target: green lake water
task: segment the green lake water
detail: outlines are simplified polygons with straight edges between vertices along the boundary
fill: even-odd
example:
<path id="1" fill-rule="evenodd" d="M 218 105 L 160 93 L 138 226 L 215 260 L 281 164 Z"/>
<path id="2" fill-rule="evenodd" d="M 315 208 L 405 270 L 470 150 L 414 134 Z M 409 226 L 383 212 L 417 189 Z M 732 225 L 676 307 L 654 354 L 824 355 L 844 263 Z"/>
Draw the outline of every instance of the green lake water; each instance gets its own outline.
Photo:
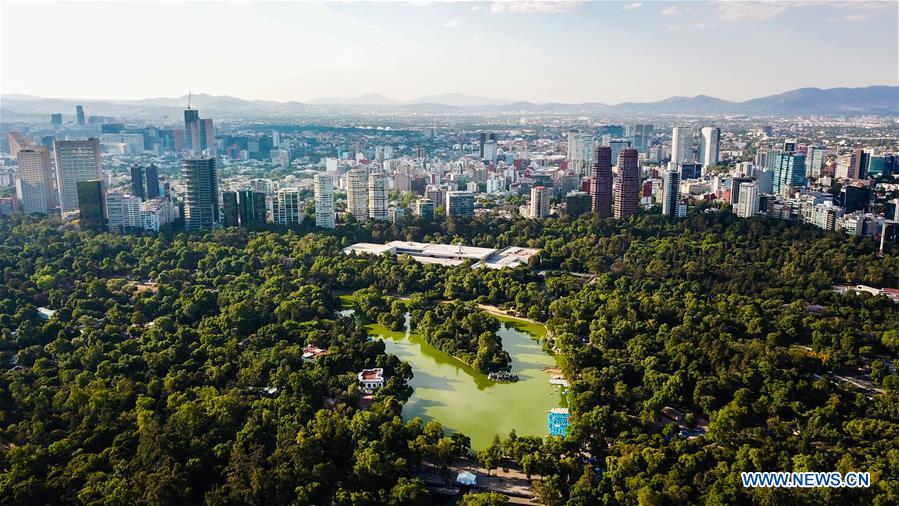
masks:
<path id="1" fill-rule="evenodd" d="M 471 438 L 472 446 L 475 450 L 485 448 L 497 433 L 503 438 L 514 428 L 520 435 L 547 436 L 547 411 L 560 406 L 562 401 L 559 387 L 549 384 L 550 374 L 542 369 L 556 365 L 552 356 L 543 350 L 539 340 L 545 335 L 545 327 L 513 319 L 494 316 L 503 324 L 498 334 L 502 339 L 503 347 L 512 357 L 512 371 L 521 378 L 517 383 L 495 383 L 469 366 L 424 342 L 421 337 L 413 333 L 395 332 L 376 324 L 366 325 L 372 338 L 384 340 L 388 352 L 409 363 L 415 373 L 410 383 L 415 392 L 404 407 L 403 414 L 406 419 L 419 417 L 425 420 L 438 420 L 449 430 L 463 432 Z"/>

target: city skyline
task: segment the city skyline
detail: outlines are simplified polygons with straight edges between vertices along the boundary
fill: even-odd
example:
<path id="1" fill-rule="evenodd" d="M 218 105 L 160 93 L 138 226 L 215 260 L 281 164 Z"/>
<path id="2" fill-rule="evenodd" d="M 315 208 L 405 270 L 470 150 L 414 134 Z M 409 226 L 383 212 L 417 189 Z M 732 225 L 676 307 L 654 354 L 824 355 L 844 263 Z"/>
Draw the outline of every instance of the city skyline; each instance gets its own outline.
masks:
<path id="1" fill-rule="evenodd" d="M 1 93 L 116 101 L 185 94 L 187 90 L 263 100 L 312 102 L 333 97 L 353 97 L 374 94 L 405 102 L 429 95 L 457 94 L 545 103 L 652 101 L 673 96 L 707 95 L 738 101 L 805 87 L 855 87 L 891 83 L 897 74 L 896 3 L 888 2 L 680 2 L 518 2 L 281 4 L 157 3 L 102 4 L 82 3 L 4 2 Z M 65 42 L 66 54 L 97 54 L 96 71 L 84 73 L 80 58 L 58 58 L 52 66 L 42 65 L 32 55 L 60 52 L 56 42 L 34 37 L 33 24 L 21 20 L 39 18 L 44 31 Z M 180 49 L 180 39 L 162 35 L 198 29 L 196 20 L 214 18 L 217 23 L 205 29 L 208 43 L 204 58 Z M 826 55 L 829 61 L 852 61 L 852 72 L 835 72 L 831 66 L 814 64 L 814 55 Z M 777 54 L 796 62 L 769 70 Z M 628 65 L 628 80 L 613 70 Z M 60 80 L 55 77 L 76 73 L 80 80 Z"/>

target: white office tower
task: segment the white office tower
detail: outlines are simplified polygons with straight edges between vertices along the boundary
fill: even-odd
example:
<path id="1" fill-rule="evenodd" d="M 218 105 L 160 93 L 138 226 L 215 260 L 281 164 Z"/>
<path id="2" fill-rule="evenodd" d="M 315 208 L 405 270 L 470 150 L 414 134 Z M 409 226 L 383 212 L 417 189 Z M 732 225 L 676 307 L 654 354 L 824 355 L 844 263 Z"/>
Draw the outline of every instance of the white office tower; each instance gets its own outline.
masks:
<path id="1" fill-rule="evenodd" d="M 107 208 L 107 230 L 112 233 L 123 233 L 144 228 L 141 217 L 141 206 L 142 200 L 138 197 L 124 194 L 120 192 L 108 192 L 106 200 Z"/>
<path id="2" fill-rule="evenodd" d="M 662 214 L 671 217 L 677 217 L 678 213 L 679 195 L 679 173 L 675 170 L 669 170 L 664 174 L 663 191 Z"/>
<path id="3" fill-rule="evenodd" d="M 484 151 L 483 160 L 488 162 L 491 164 L 495 163 L 497 158 L 498 148 L 496 140 L 489 140 L 484 143 Z"/>
<path id="4" fill-rule="evenodd" d="M 720 129 L 713 127 L 704 127 L 701 131 L 700 161 L 703 169 L 717 165 L 719 160 Z"/>
<path id="5" fill-rule="evenodd" d="M 301 205 L 301 201 L 299 190 L 294 188 L 279 190 L 276 195 L 273 207 L 274 222 L 281 225 L 298 224 L 302 222 Z"/>
<path id="6" fill-rule="evenodd" d="M 578 130 L 569 130 L 567 134 L 567 152 L 568 168 L 576 174 L 580 176 L 584 176 L 588 175 L 592 167 L 592 160 L 595 143 L 592 137 L 588 134 L 578 132 Z"/>
<path id="7" fill-rule="evenodd" d="M 530 213 L 530 217 L 536 219 L 544 218 L 550 215 L 550 191 L 548 188 L 541 186 L 531 187 Z"/>
<path id="8" fill-rule="evenodd" d="M 177 208 L 167 198 L 158 198 L 146 201 L 141 204 L 141 224 L 143 229 L 155 232 L 159 232 L 161 226 L 176 220 L 178 216 Z"/>
<path id="9" fill-rule="evenodd" d="M 383 221 L 388 219 L 387 210 L 387 175 L 380 173 L 373 173 L 369 175 L 368 182 L 369 217 L 374 220 L 379 220 Z"/>
<path id="10" fill-rule="evenodd" d="M 673 127 L 672 133 L 671 160 L 675 166 L 683 162 L 693 161 L 692 130 L 688 127 Z"/>
<path id="11" fill-rule="evenodd" d="M 42 213 L 47 215 L 55 206 L 55 195 L 53 191 L 52 176 L 49 151 L 45 146 L 27 146 L 19 150 L 16 156 L 18 168 L 18 175 L 15 182 L 17 197 L 21 204 L 21 211 L 26 214 Z"/>
<path id="12" fill-rule="evenodd" d="M 79 210 L 78 202 L 77 183 L 83 181 L 91 181 L 102 180 L 101 161 L 99 139 L 94 138 L 83 141 L 56 141 L 54 148 L 56 163 L 56 173 L 60 207 L 62 214 L 74 212 Z"/>
<path id="13" fill-rule="evenodd" d="M 366 171 L 362 169 L 353 169 L 347 173 L 346 178 L 347 183 L 346 187 L 347 193 L 347 211 L 359 221 L 363 221 L 367 220 L 369 216 L 368 205 L 368 193 L 367 189 L 368 181 L 368 175 Z"/>
<path id="14" fill-rule="evenodd" d="M 744 182 L 740 184 L 739 195 L 739 201 L 736 205 L 736 214 L 741 217 L 748 218 L 753 216 L 759 212 L 759 193 L 757 184 L 750 182 Z"/>
<path id="15" fill-rule="evenodd" d="M 315 174 L 314 181 L 314 192 L 315 212 L 316 226 L 331 229 L 335 228 L 333 185 L 333 178 L 331 174 Z"/>
<path id="16" fill-rule="evenodd" d="M 807 148 L 806 161 L 806 177 L 816 179 L 821 177 L 827 153 L 827 148 L 824 146 L 810 146 Z"/>

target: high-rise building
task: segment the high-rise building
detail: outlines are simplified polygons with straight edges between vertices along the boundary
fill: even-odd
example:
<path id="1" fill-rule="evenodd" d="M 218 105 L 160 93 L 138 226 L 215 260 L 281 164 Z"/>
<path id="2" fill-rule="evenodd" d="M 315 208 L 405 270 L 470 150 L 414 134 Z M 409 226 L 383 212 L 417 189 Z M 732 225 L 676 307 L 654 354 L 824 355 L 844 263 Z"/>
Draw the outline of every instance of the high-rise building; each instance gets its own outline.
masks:
<path id="1" fill-rule="evenodd" d="M 494 140 L 489 140 L 483 144 L 483 154 L 482 159 L 490 164 L 494 164 L 496 162 L 498 150 L 497 142 Z"/>
<path id="2" fill-rule="evenodd" d="M 415 210 L 414 214 L 424 219 L 433 219 L 434 215 L 434 211 L 435 205 L 433 200 L 426 198 L 418 198 L 415 204 Z"/>
<path id="3" fill-rule="evenodd" d="M 748 218 L 753 216 L 759 212 L 759 193 L 757 184 L 752 182 L 741 182 L 739 186 L 739 201 L 735 208 L 737 215 L 744 218 Z"/>
<path id="4" fill-rule="evenodd" d="M 680 201 L 679 190 L 679 173 L 675 170 L 667 170 L 664 176 L 663 185 L 662 214 L 672 218 L 677 217 L 679 201 Z"/>
<path id="5" fill-rule="evenodd" d="M 145 192 L 146 200 L 156 199 L 160 196 L 159 174 L 157 165 L 151 163 L 151 164 L 146 167 L 144 172 L 146 189 Z"/>
<path id="6" fill-rule="evenodd" d="M 630 141 L 622 139 L 614 139 L 605 144 L 610 147 L 611 151 L 611 159 L 614 163 L 618 161 L 621 150 L 626 148 L 631 147 Z"/>
<path id="7" fill-rule="evenodd" d="M 640 182 L 638 156 L 637 150 L 633 148 L 626 148 L 621 150 L 618 162 L 619 178 L 615 190 L 614 215 L 616 219 L 622 219 L 627 217 L 636 216 L 638 207 L 640 186 Z"/>
<path id="8" fill-rule="evenodd" d="M 794 190 L 804 186 L 806 182 L 805 175 L 805 155 L 793 152 L 783 152 L 775 155 L 775 162 L 773 184 L 773 191 L 778 194 L 785 196 L 789 195 Z"/>
<path id="9" fill-rule="evenodd" d="M 592 166 L 594 153 L 595 143 L 593 139 L 589 134 L 580 132 L 578 130 L 572 129 L 567 132 L 567 153 L 568 169 L 579 176 L 586 176 Z"/>
<path id="10" fill-rule="evenodd" d="M 54 152 L 56 164 L 56 176 L 60 207 L 62 214 L 78 211 L 78 194 L 77 183 L 81 181 L 93 181 L 102 180 L 101 161 L 99 139 L 92 138 L 84 141 L 55 141 L 54 146 Z"/>
<path id="11" fill-rule="evenodd" d="M 220 221 L 219 197 L 219 184 L 217 162 L 214 157 L 204 157 L 200 158 L 186 158 L 182 163 L 182 178 L 186 188 L 184 196 L 184 214 L 185 230 L 189 231 L 210 229 L 218 225 Z"/>
<path id="12" fill-rule="evenodd" d="M 303 217 L 301 210 L 302 201 L 299 190 L 295 188 L 280 189 L 275 196 L 273 208 L 273 219 L 274 223 L 282 225 L 298 224 L 302 223 Z"/>
<path id="13" fill-rule="evenodd" d="M 201 148 L 200 123 L 198 110 L 194 109 L 192 110 L 188 104 L 188 108 L 184 112 L 184 121 L 185 125 L 184 130 L 184 149 L 194 152 L 196 154 L 200 154 Z"/>
<path id="14" fill-rule="evenodd" d="M 85 126 L 85 114 L 82 105 L 76 105 L 76 121 L 79 126 Z"/>
<path id="15" fill-rule="evenodd" d="M 96 232 L 101 232 L 105 230 L 106 226 L 106 208 L 105 189 L 102 181 L 96 180 L 87 181 L 81 180 L 75 183 L 76 191 L 76 198 L 79 204 L 74 208 L 79 210 L 80 214 L 79 225 L 82 230 L 88 230 Z"/>
<path id="16" fill-rule="evenodd" d="M 141 211 L 141 207 L 142 199 L 136 196 L 126 195 L 120 192 L 107 192 L 106 197 L 106 208 L 107 230 L 112 233 L 125 233 L 142 228 Z"/>
<path id="17" fill-rule="evenodd" d="M 755 176 L 759 194 L 770 194 L 774 192 L 773 185 L 774 177 L 774 173 L 772 169 L 763 168 L 755 171 Z"/>
<path id="18" fill-rule="evenodd" d="M 335 228 L 333 175 L 327 174 L 319 173 L 314 176 L 314 191 L 315 213 L 316 226 L 319 227 L 331 229 Z"/>
<path id="19" fill-rule="evenodd" d="M 591 192 L 593 212 L 602 217 L 612 217 L 612 171 L 611 148 L 607 146 L 596 146 L 594 151 L 593 162 L 593 176 Z"/>
<path id="20" fill-rule="evenodd" d="M 146 180 L 144 167 L 139 164 L 135 163 L 130 166 L 132 194 L 142 200 L 147 200 L 146 189 Z"/>
<path id="21" fill-rule="evenodd" d="M 487 132 L 479 132 L 479 155 L 480 159 L 484 159 L 485 153 L 485 144 L 489 141 L 496 141 L 496 134 Z"/>
<path id="22" fill-rule="evenodd" d="M 592 198 L 588 193 L 581 191 L 570 191 L 565 198 L 565 208 L 568 215 L 575 218 L 590 211 L 592 207 Z"/>
<path id="23" fill-rule="evenodd" d="M 238 192 L 239 201 L 238 206 L 238 212 L 240 224 L 243 228 L 259 229 L 263 227 L 267 221 L 267 214 L 266 193 L 250 190 L 242 190 Z"/>
<path id="24" fill-rule="evenodd" d="M 713 127 L 705 127 L 701 129 L 700 162 L 704 169 L 718 164 L 719 158 L 720 129 Z"/>
<path id="25" fill-rule="evenodd" d="M 748 177 L 735 177 L 731 179 L 730 186 L 730 202 L 733 208 L 737 207 L 740 201 L 741 197 L 741 193 L 742 184 L 745 183 L 752 182 L 752 179 Z"/>
<path id="26" fill-rule="evenodd" d="M 54 126 L 61 126 L 62 124 L 62 114 L 60 113 L 55 113 L 51 114 L 51 125 Z"/>
<path id="27" fill-rule="evenodd" d="M 847 177 L 850 179 L 859 180 L 867 178 L 867 173 L 870 157 L 871 154 L 861 149 L 856 149 L 851 154 L 849 168 Z"/>
<path id="28" fill-rule="evenodd" d="M 368 183 L 368 177 L 367 172 L 363 169 L 354 169 L 346 173 L 347 186 L 347 212 L 359 221 L 363 221 L 367 220 L 369 216 L 368 203 L 368 193 L 367 189 Z"/>
<path id="29" fill-rule="evenodd" d="M 871 198 L 871 189 L 864 186 L 846 185 L 841 190 L 841 198 L 843 207 L 846 213 L 858 211 L 867 212 Z"/>
<path id="30" fill-rule="evenodd" d="M 465 217 L 469 218 L 474 216 L 474 203 L 475 197 L 472 192 L 462 191 L 450 191 L 446 193 L 446 211 L 448 216 L 457 217 Z"/>
<path id="31" fill-rule="evenodd" d="M 810 146 L 807 148 L 806 159 L 806 178 L 818 178 L 821 176 L 824 165 L 827 152 L 827 148 L 824 146 Z"/>
<path id="32" fill-rule="evenodd" d="M 199 119 L 199 128 L 200 150 L 201 153 L 206 150 L 210 150 L 209 154 L 214 156 L 216 147 L 214 125 L 212 119 L 207 118 L 205 119 Z"/>
<path id="33" fill-rule="evenodd" d="M 53 189 L 49 150 L 43 146 L 32 146 L 19 150 L 17 155 L 18 175 L 16 179 L 16 194 L 21 204 L 21 211 L 26 214 L 32 214 L 36 213 L 49 214 L 56 204 Z"/>
<path id="34" fill-rule="evenodd" d="M 542 186 L 531 187 L 530 198 L 530 217 L 536 219 L 546 218 L 550 212 L 550 189 Z"/>
<path id="35" fill-rule="evenodd" d="M 672 133 L 671 160 L 674 166 L 684 162 L 693 161 L 693 141 L 691 128 L 687 127 L 673 127 Z"/>
<path id="36" fill-rule="evenodd" d="M 31 139 L 25 137 L 20 133 L 16 131 L 8 131 L 8 140 L 11 157 L 17 157 L 19 151 L 32 145 Z"/>
<path id="37" fill-rule="evenodd" d="M 680 179 L 683 180 L 693 179 L 697 179 L 702 177 L 702 166 L 700 163 L 690 162 L 687 162 L 679 164 Z"/>
<path id="38" fill-rule="evenodd" d="M 222 208 L 223 226 L 228 227 L 234 227 L 239 226 L 238 197 L 237 192 L 233 191 L 224 191 L 222 194 Z"/>
<path id="39" fill-rule="evenodd" d="M 387 212 L 387 176 L 382 173 L 371 173 L 368 178 L 369 217 L 374 220 L 384 221 L 388 219 Z"/>

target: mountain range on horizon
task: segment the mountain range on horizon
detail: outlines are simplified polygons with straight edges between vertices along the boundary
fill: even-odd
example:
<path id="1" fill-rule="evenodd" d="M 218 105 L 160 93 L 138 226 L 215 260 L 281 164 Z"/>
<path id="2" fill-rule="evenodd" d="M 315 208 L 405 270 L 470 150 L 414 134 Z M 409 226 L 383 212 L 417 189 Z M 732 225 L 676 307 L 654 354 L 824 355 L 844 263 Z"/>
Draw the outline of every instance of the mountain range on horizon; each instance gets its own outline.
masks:
<path id="1" fill-rule="evenodd" d="M 803 88 L 743 101 L 730 101 L 704 95 L 690 97 L 676 96 L 657 101 L 608 104 L 597 102 L 573 103 L 539 103 L 482 97 L 454 93 L 423 96 L 411 101 L 394 100 L 379 94 L 368 94 L 355 97 L 324 97 L 303 102 L 293 101 L 248 100 L 224 95 L 190 94 L 191 105 L 212 116 L 226 117 L 239 116 L 283 116 L 321 115 L 360 112 L 457 113 L 474 112 L 491 113 L 608 114 L 711 115 L 748 115 L 753 116 L 798 115 L 847 116 L 870 115 L 899 116 L 899 86 L 869 86 L 856 88 Z M 0 96 L 0 114 L 13 116 L 62 112 L 69 115 L 76 104 L 83 104 L 90 114 L 143 116 L 176 113 L 188 104 L 188 95 L 170 98 L 161 97 L 132 100 L 97 100 L 48 98 L 17 94 L 8 94 Z"/>

